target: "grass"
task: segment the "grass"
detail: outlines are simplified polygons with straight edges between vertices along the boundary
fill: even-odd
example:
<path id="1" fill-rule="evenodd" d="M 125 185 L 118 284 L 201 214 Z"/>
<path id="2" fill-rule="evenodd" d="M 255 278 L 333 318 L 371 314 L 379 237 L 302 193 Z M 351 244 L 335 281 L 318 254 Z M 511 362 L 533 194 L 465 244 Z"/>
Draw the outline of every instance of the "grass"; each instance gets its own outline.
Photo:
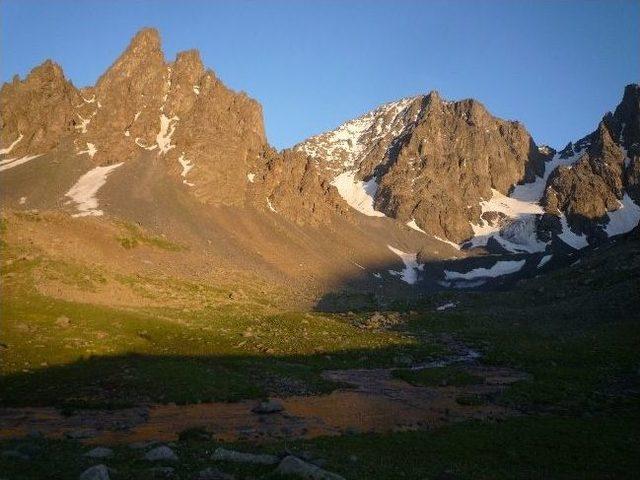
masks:
<path id="1" fill-rule="evenodd" d="M 121 246 L 126 249 L 131 249 L 141 245 L 146 245 L 169 251 L 178 252 L 186 249 L 186 247 L 170 241 L 162 237 L 150 235 L 147 233 L 140 227 L 131 223 L 122 221 L 118 223 L 123 227 L 125 232 L 122 236 L 118 236 L 117 239 Z"/>
<path id="2" fill-rule="evenodd" d="M 328 470 L 341 474 L 347 479 L 408 480 L 453 478 L 460 479 L 604 479 L 633 478 L 640 466 L 637 450 L 640 440 L 636 409 L 619 416 L 602 415 L 590 418 L 575 418 L 544 415 L 513 418 L 497 423 L 473 421 L 440 428 L 433 431 L 406 432 L 383 435 L 360 434 L 291 442 L 276 441 L 261 446 L 242 444 L 224 444 L 225 448 L 264 453 L 282 454 L 286 451 L 324 459 Z M 0 450 L 35 451 L 34 461 L 26 462 L 0 457 L 0 468 L 5 476 L 17 480 L 48 478 L 75 479 L 85 469 L 98 462 L 81 456 L 91 448 L 69 440 L 28 440 L 0 442 Z M 191 479 L 202 469 L 213 466 L 243 478 L 277 478 L 269 475 L 274 467 L 259 467 L 211 461 L 211 454 L 220 444 L 207 438 L 205 432 L 186 432 L 173 446 L 181 461 L 176 466 L 176 479 Z M 115 455 L 104 463 L 118 471 L 114 478 L 152 479 L 149 463 L 142 460 L 143 452 L 124 445 L 114 447 Z"/>
<path id="3" fill-rule="evenodd" d="M 282 453 L 286 449 L 326 459 L 328 468 L 350 479 L 407 479 L 632 478 L 640 469 L 640 375 L 640 245 L 635 241 L 603 248 L 580 263 L 525 282 L 511 291 L 457 295 L 457 308 L 438 313 L 432 308 L 444 298 L 436 295 L 413 303 L 395 302 L 403 321 L 391 330 L 366 330 L 357 327 L 367 312 L 351 314 L 277 311 L 265 298 L 248 289 L 243 301 L 230 302 L 227 288 L 197 285 L 180 279 L 120 278 L 125 285 L 150 295 L 198 299 L 199 308 L 115 308 L 53 299 L 32 289 L 33 278 L 45 262 L 60 280 L 91 291 L 115 280 L 104 272 L 5 250 L 2 283 L 2 305 L 0 406 L 55 405 L 69 410 L 81 408 L 116 408 L 148 401 L 185 403 L 265 397 L 277 379 L 287 379 L 311 392 L 327 392 L 337 387 L 319 376 L 327 368 L 399 367 L 398 358 L 409 356 L 417 363 L 448 353 L 436 340 L 446 335 L 463 341 L 481 352 L 483 363 L 514 368 L 528 373 L 528 378 L 507 388 L 496 401 L 519 409 L 524 415 L 498 422 L 469 421 L 432 430 L 375 435 L 363 434 L 289 442 L 274 441 L 263 445 L 229 445 L 243 450 Z M 30 440 L 0 442 L 0 452 L 29 444 L 41 449 L 28 464 L 0 456 L 0 471 L 9 479 L 75 478 L 93 462 L 80 455 L 88 448 L 70 440 Z M 175 446 L 181 459 L 175 478 L 191 478 L 204 467 L 218 466 L 240 478 L 268 475 L 270 469 L 224 464 L 214 465 L 209 456 L 218 443 L 208 439 L 205 431 L 185 432 Z M 417 371 L 395 370 L 396 377 L 417 385 L 469 385 L 481 380 L 456 367 Z M 113 478 L 150 478 L 140 452 L 120 445 L 109 465 L 119 471 Z M 457 401 L 470 407 L 487 400 L 482 397 L 460 396 Z M 61 315 L 69 319 L 69 327 L 55 325 Z"/>
<path id="4" fill-rule="evenodd" d="M 91 291 L 101 286 L 108 288 L 110 280 L 102 272 L 35 256 L 21 260 L 16 256 L 10 266 L 4 266 L 1 311 L 4 322 L 0 342 L 5 345 L 0 372 L 0 406 L 54 405 L 65 408 L 118 408 L 142 402 L 192 403 L 266 397 L 276 383 L 301 385 L 304 392 L 327 392 L 336 386 L 320 377 L 322 370 L 355 366 L 394 366 L 398 357 L 410 355 L 418 361 L 431 359 L 446 352 L 440 345 L 418 341 L 405 333 L 364 331 L 334 315 L 303 312 L 281 312 L 276 314 L 262 302 L 220 302 L 229 296 L 223 290 L 196 285 L 176 279 L 155 280 L 162 283 L 163 295 L 200 298 L 201 308 L 118 308 L 60 300 L 39 294 L 31 285 L 31 275 L 44 271 L 66 284 L 74 284 L 82 290 Z M 131 289 L 144 288 L 150 292 L 155 290 L 151 278 L 129 279 Z M 59 318 L 68 319 L 68 325 L 58 325 Z M 299 392 L 282 391 L 276 393 L 285 395 Z"/>

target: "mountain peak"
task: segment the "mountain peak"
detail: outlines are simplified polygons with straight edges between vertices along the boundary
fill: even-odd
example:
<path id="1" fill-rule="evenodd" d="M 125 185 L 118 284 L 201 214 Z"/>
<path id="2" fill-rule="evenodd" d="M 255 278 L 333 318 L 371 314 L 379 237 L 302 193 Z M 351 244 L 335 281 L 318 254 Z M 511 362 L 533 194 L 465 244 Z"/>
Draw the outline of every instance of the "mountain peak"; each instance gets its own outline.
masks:
<path id="1" fill-rule="evenodd" d="M 46 82 L 66 80 L 61 66 L 55 62 L 49 59 L 47 59 L 40 65 L 32 69 L 30 73 L 27 75 L 26 80 L 31 81 L 38 80 Z"/>
<path id="2" fill-rule="evenodd" d="M 156 51 L 161 49 L 161 40 L 159 32 L 157 29 L 150 27 L 139 30 L 132 39 L 127 50 L 132 51 Z"/>

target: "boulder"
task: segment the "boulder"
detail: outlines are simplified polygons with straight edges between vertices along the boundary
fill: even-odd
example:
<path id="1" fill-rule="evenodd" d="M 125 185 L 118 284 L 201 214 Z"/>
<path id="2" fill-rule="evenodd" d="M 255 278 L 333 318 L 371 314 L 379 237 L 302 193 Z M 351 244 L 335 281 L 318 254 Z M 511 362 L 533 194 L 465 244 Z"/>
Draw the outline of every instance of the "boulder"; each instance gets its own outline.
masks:
<path id="1" fill-rule="evenodd" d="M 172 449 L 167 446 L 163 445 L 152 449 L 145 454 L 144 459 L 150 461 L 178 461 L 178 457 Z"/>
<path id="2" fill-rule="evenodd" d="M 225 449 L 221 447 L 215 450 L 212 457 L 214 460 L 235 462 L 238 463 L 246 463 L 266 465 L 274 465 L 278 463 L 279 459 L 277 456 L 265 454 L 253 454 L 234 451 Z"/>
<path id="3" fill-rule="evenodd" d="M 306 480 L 344 480 L 344 477 L 334 473 L 325 470 L 317 466 L 290 455 L 283 459 L 278 466 L 275 472 L 279 475 L 297 477 Z"/>

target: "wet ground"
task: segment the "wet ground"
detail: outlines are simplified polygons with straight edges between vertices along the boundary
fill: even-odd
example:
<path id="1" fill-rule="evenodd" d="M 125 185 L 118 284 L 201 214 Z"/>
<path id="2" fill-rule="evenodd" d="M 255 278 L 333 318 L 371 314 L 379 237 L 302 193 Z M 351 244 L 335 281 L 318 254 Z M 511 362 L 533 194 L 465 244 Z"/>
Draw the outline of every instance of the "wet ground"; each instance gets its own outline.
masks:
<path id="1" fill-rule="evenodd" d="M 216 439 L 226 441 L 245 440 L 256 442 L 276 438 L 310 438 L 320 436 L 368 432 L 386 432 L 430 428 L 453 422 L 471 419 L 497 419 L 520 414 L 517 411 L 494 403 L 492 399 L 511 383 L 524 379 L 526 375 L 511 369 L 482 366 L 475 363 L 475 355 L 470 351 L 457 358 L 467 373 L 484 378 L 484 383 L 462 386 L 417 386 L 393 377 L 392 369 L 358 369 L 327 371 L 322 376 L 346 386 L 326 395 L 288 397 L 274 400 L 282 406 L 282 412 L 262 414 L 252 412 L 259 402 L 254 400 L 231 403 L 211 403 L 187 405 L 155 405 L 108 411 L 85 410 L 66 416 L 54 408 L 12 408 L 0 410 L 0 439 L 23 436 L 36 432 L 52 438 L 70 437 L 80 439 L 87 443 L 110 444 L 176 440 L 180 432 L 196 428 L 205 429 Z M 476 405 L 463 404 L 458 399 L 469 396 L 483 398 L 482 404 Z M 413 368 L 438 368 L 443 362 L 437 364 L 417 366 Z"/>

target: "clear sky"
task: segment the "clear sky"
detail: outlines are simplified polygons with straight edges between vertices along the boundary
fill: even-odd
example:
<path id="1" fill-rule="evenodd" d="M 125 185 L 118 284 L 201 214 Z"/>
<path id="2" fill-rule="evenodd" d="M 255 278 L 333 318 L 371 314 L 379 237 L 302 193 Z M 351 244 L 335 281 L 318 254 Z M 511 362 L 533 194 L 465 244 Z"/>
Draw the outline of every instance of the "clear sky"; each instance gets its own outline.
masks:
<path id="1" fill-rule="evenodd" d="M 22 76 L 48 57 L 57 61 L 76 86 L 90 85 L 115 60 L 137 30 L 147 25 L 159 28 L 166 57 L 172 60 L 178 51 L 198 47 L 204 62 L 231 88 L 245 91 L 263 104 L 268 140 L 278 148 L 288 147 L 313 134 L 328 130 L 385 102 L 437 89 L 446 99 L 477 98 L 497 116 L 523 121 L 537 142 L 558 147 L 593 130 L 605 111 L 615 108 L 626 84 L 640 81 L 640 0 L 569 1 L 519 0 L 415 0 L 239 0 L 233 1 L 165 0 L 0 0 L 0 69 L 2 81 L 7 81 L 16 73 Z"/>

